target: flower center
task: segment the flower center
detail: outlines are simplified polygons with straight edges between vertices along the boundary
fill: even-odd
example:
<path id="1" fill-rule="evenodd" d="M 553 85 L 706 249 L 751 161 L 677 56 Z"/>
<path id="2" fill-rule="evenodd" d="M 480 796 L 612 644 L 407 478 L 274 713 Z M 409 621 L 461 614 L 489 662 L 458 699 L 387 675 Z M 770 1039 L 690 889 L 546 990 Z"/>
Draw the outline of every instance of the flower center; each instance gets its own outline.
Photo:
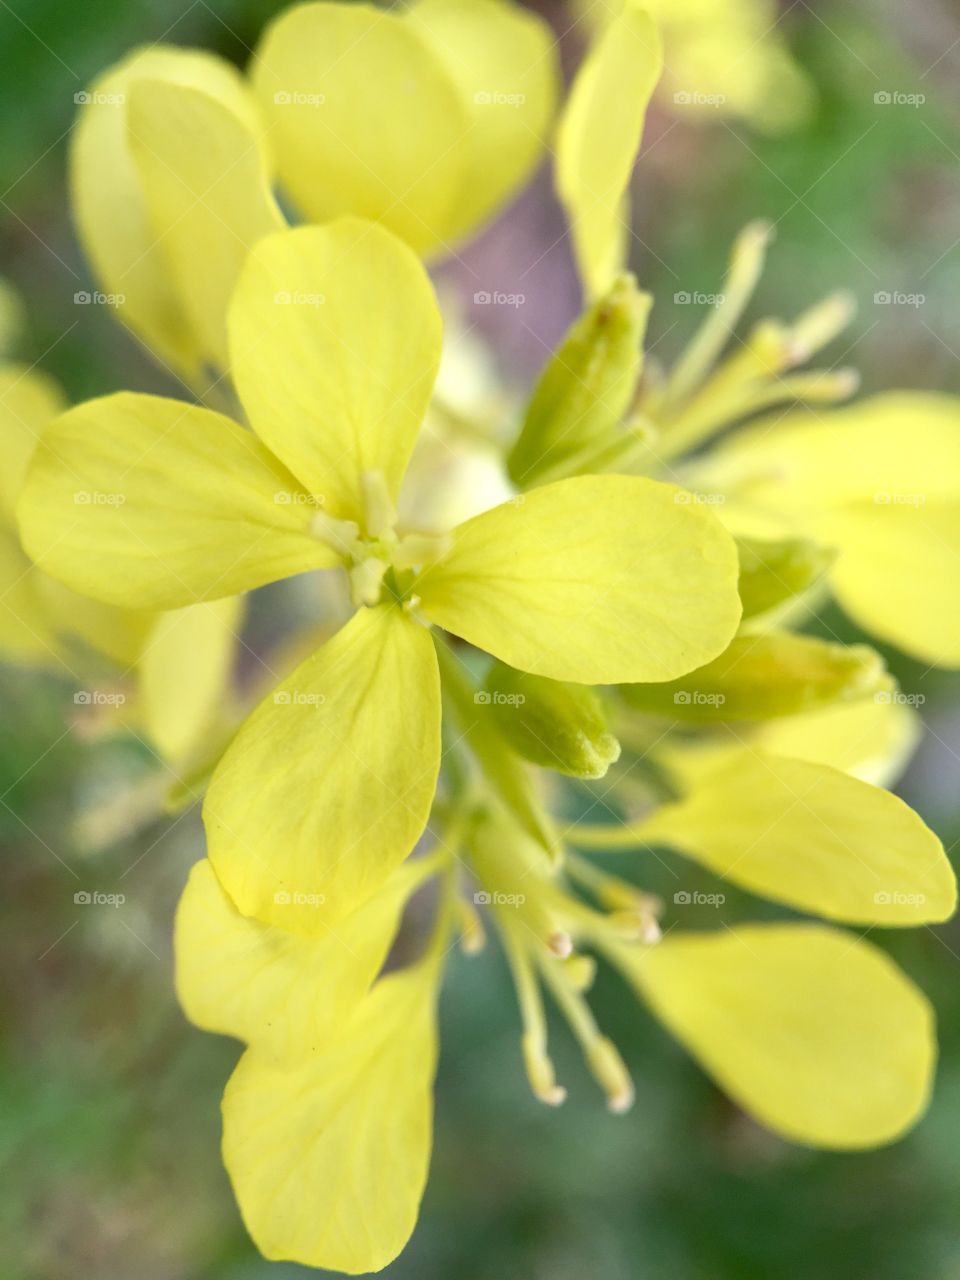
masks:
<path id="1" fill-rule="evenodd" d="M 312 534 L 332 548 L 341 558 L 348 575 L 353 605 L 372 607 L 380 603 L 386 590 L 410 610 L 418 603 L 411 590 L 420 569 L 438 560 L 448 552 L 451 545 L 449 535 L 412 532 L 400 535 L 397 530 L 397 513 L 384 476 L 380 470 L 371 470 L 362 474 L 363 523 L 331 516 L 323 512 L 316 513 L 311 525 Z"/>

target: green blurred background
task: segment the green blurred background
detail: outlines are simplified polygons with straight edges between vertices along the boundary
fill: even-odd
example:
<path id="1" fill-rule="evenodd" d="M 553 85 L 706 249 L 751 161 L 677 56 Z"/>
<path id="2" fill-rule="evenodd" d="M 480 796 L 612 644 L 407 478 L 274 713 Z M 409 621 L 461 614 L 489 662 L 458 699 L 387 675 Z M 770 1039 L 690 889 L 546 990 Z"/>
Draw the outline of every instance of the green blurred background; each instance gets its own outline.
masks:
<path id="1" fill-rule="evenodd" d="M 907 1140 L 885 1151 L 846 1157 L 783 1145 L 737 1113 L 612 977 L 598 980 L 595 1009 L 635 1072 L 639 1100 L 626 1119 L 608 1117 L 560 1027 L 555 1038 L 558 1067 L 572 1097 L 557 1113 L 535 1104 L 522 1079 L 513 996 L 495 946 L 479 960 L 454 959 L 444 997 L 435 1158 L 421 1222 L 408 1251 L 386 1273 L 392 1277 L 702 1280 L 787 1277 L 881 1280 L 960 1278 L 960 925 L 880 938 L 936 1002 L 943 1056 L 930 1114 Z M 151 770 L 148 754 L 132 740 L 91 745 L 69 730 L 72 690 L 53 680 L 0 667 L 0 831 L 6 876 L 2 910 L 3 1025 L 0 1052 L 0 1274 L 10 1280 L 286 1280 L 309 1272 L 261 1260 L 244 1235 L 219 1159 L 218 1097 L 238 1047 L 189 1028 L 171 996 L 170 924 L 177 895 L 203 844 L 196 812 L 151 827 L 94 855 L 76 838 L 75 814 Z M 674 303 L 676 292 L 717 292 L 732 235 L 755 215 L 775 219 L 779 235 L 752 314 L 792 315 L 835 287 L 851 287 L 861 304 L 853 335 L 830 351 L 831 362 L 858 364 L 868 390 L 904 385 L 960 393 L 960 102 L 960 11 L 947 0 L 798 2 L 784 16 L 783 29 L 818 93 L 809 121 L 789 136 L 769 137 L 723 118 L 693 126 L 656 111 L 636 180 L 635 269 L 658 299 L 651 330 L 660 355 L 675 353 L 698 319 L 697 308 Z M 77 91 L 131 46 L 160 39 L 207 46 L 243 63 L 265 20 L 283 6 L 263 0 L 86 0 L 0 0 L 0 271 L 22 290 L 30 315 L 18 355 L 58 375 L 74 398 L 121 388 L 172 390 L 103 307 L 75 308 L 72 294 L 92 284 L 71 234 L 65 196 L 65 151 Z M 465 289 L 522 287 L 523 313 L 486 324 L 516 382 L 530 376 L 577 306 L 558 214 L 543 180 L 446 275 Z M 924 696 L 925 741 L 901 789 L 950 845 L 960 830 L 958 680 L 888 654 L 905 691 Z M 78 889 L 126 895 L 119 908 L 75 906 Z M 884 90 L 926 96 L 919 106 L 875 103 Z M 917 306 L 876 304 L 881 292 L 923 295 Z M 543 9 L 561 30 L 571 18 L 557 5 Z M 831 628 L 856 635 L 842 618 L 830 615 Z"/>

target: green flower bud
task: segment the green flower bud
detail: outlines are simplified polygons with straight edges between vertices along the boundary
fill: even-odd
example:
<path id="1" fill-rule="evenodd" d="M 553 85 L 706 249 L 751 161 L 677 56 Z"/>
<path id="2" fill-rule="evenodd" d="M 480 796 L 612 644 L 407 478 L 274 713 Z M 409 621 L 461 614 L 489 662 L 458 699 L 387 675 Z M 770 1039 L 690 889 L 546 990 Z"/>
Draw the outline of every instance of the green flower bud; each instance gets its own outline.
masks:
<path id="1" fill-rule="evenodd" d="M 573 326 L 541 374 L 528 407 L 521 432 L 507 460 L 509 476 L 520 490 L 590 469 L 589 463 L 594 454 L 618 443 L 619 436 L 629 443 L 620 423 L 634 396 L 642 362 L 641 346 L 651 303 L 650 296 L 638 290 L 634 277 L 626 272 L 618 278 L 608 293 L 588 308 Z"/>
<path id="2" fill-rule="evenodd" d="M 848 646 L 785 632 L 737 636 L 725 652 L 708 664 L 676 680 L 657 684 L 638 684 L 621 686 L 624 697 L 633 708 L 678 720 L 698 722 L 761 720 L 811 711 L 884 693 L 893 687 L 879 653 L 865 645 Z"/>
<path id="3" fill-rule="evenodd" d="M 601 702 L 594 690 L 588 686 L 564 683 L 518 671 L 500 662 L 495 662 L 484 683 L 484 699 L 499 730 L 517 754 L 534 763 L 575 777 L 595 779 L 603 777 L 610 765 L 620 757 L 620 744 L 609 731 Z"/>

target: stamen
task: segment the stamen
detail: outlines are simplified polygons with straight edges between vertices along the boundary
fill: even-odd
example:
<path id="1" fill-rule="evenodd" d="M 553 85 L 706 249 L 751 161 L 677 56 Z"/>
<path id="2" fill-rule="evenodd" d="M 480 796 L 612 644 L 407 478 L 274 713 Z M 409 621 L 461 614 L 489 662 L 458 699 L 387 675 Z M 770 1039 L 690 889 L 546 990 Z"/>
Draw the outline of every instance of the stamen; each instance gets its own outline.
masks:
<path id="1" fill-rule="evenodd" d="M 369 470 L 361 474 L 361 487 L 364 506 L 366 535 L 372 539 L 377 539 L 392 532 L 396 523 L 397 513 L 383 474 L 381 470 Z"/>
<path id="2" fill-rule="evenodd" d="M 486 944 L 486 931 L 481 918 L 474 905 L 469 899 L 459 896 L 457 902 L 457 910 L 460 935 L 460 943 L 462 952 L 466 955 L 475 955 L 481 952 Z"/>
<path id="3" fill-rule="evenodd" d="M 360 547 L 359 528 L 356 522 L 331 516 L 324 512 L 318 512 L 313 516 L 310 526 L 311 535 L 321 541 L 346 558 L 354 556 Z"/>
<path id="4" fill-rule="evenodd" d="M 594 957 L 580 953 L 574 953 L 564 961 L 564 972 L 568 982 L 574 990 L 582 994 L 588 991 L 592 986 L 595 978 L 597 966 Z"/>
<path id="5" fill-rule="evenodd" d="M 389 566 L 386 561 L 377 557 L 369 556 L 349 569 L 349 577 L 352 601 L 356 607 L 373 606 L 379 603 L 384 576 Z"/>
<path id="6" fill-rule="evenodd" d="M 423 534 L 411 533 L 402 537 L 391 555 L 393 564 L 398 570 L 402 570 L 435 563 L 448 554 L 452 547 L 452 538 L 447 534 Z"/>
<path id="7" fill-rule="evenodd" d="M 547 939 L 547 948 L 552 955 L 560 959 L 564 960 L 571 956 L 573 949 L 573 942 L 569 932 L 557 929 L 550 933 Z"/>
<path id="8" fill-rule="evenodd" d="M 556 1083 L 554 1066 L 539 1038 L 526 1031 L 521 1040 L 523 1057 L 529 1082 L 534 1095 L 549 1106 L 557 1106 L 562 1104 L 566 1097 L 566 1089 Z"/>
<path id="9" fill-rule="evenodd" d="M 547 1023 L 536 972 L 526 949 L 526 942 L 505 918 L 501 918 L 501 934 L 505 952 L 515 987 L 523 1028 L 521 1044 L 526 1071 L 532 1091 L 537 1098 L 551 1106 L 561 1105 L 566 1096 L 566 1090 L 556 1082 L 554 1066 L 547 1052 Z"/>
<path id="10" fill-rule="evenodd" d="M 735 241 L 720 303 L 709 314 L 667 380 L 662 402 L 659 407 L 661 412 L 686 399 L 698 387 L 718 358 L 753 295 L 764 265 L 766 249 L 774 234 L 774 225 L 767 221 L 756 221 L 747 225 Z"/>
<path id="11" fill-rule="evenodd" d="M 854 295 L 847 291 L 838 291 L 824 299 L 797 318 L 791 328 L 796 342 L 806 353 L 803 357 L 804 362 L 832 341 L 850 324 L 856 314 L 856 301 Z"/>
<path id="12" fill-rule="evenodd" d="M 609 1109 L 616 1114 L 621 1114 L 631 1107 L 634 1097 L 632 1081 L 616 1048 L 610 1040 L 601 1035 L 590 1009 L 580 993 L 572 988 L 567 980 L 565 968 L 545 959 L 541 966 L 541 971 L 560 1009 L 581 1046 L 589 1068 L 606 1095 Z"/>

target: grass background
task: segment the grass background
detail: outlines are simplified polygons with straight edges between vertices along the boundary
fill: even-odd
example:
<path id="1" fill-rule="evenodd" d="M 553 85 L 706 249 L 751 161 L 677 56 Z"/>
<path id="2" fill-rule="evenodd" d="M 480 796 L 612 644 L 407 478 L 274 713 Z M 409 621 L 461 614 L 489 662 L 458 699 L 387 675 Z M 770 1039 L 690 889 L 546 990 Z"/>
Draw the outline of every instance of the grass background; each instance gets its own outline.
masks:
<path id="1" fill-rule="evenodd" d="M 960 927 L 951 925 L 881 939 L 932 996 L 940 1019 L 942 1060 L 931 1112 L 911 1136 L 891 1149 L 847 1157 L 785 1146 L 741 1117 L 611 976 L 600 977 L 594 1005 L 635 1071 L 639 1100 L 628 1118 L 608 1117 L 562 1031 L 555 1037 L 558 1066 L 572 1097 L 558 1113 L 532 1102 L 520 1071 L 515 1007 L 496 948 L 478 962 L 454 958 L 444 1001 L 436 1150 L 421 1222 L 410 1248 L 386 1273 L 395 1280 L 426 1276 L 710 1280 L 803 1276 L 805 1280 L 932 1280 L 960 1276 Z M 0 667 L 0 834 L 7 886 L 0 900 L 0 967 L 4 975 L 0 1068 L 0 1273 L 11 1280 L 291 1280 L 304 1270 L 261 1260 L 245 1237 L 218 1159 L 218 1098 L 237 1046 L 188 1028 L 171 997 L 169 932 L 173 906 L 202 837 L 195 813 L 127 838 L 96 856 L 85 854 L 72 825 L 78 808 L 150 768 L 144 749 L 127 740 L 91 747 L 68 730 L 72 691 L 52 680 Z M 672 295 L 719 290 L 728 243 L 742 223 L 761 214 L 778 222 L 778 240 L 752 313 L 792 315 L 837 286 L 854 289 L 861 306 L 853 334 L 830 351 L 831 360 L 860 365 L 868 391 L 896 385 L 960 392 L 960 241 L 960 109 L 954 89 L 960 58 L 960 13 L 945 0 L 795 2 L 783 18 L 794 51 L 817 87 L 817 109 L 795 134 L 773 139 L 721 118 L 695 128 L 656 111 L 636 180 L 637 232 L 632 263 L 658 299 L 651 328 L 660 355 L 675 354 L 699 317 Z M 68 225 L 64 154 L 78 90 L 132 45 L 162 39 L 212 48 L 241 63 L 277 4 L 260 1 L 0 0 L 0 270 L 22 290 L 30 315 L 19 355 L 57 374 L 75 398 L 118 388 L 172 389 L 103 308 L 74 308 L 73 292 L 92 285 Z M 577 305 L 558 216 L 544 180 L 444 274 L 463 289 L 524 290 L 528 301 L 512 315 L 479 316 L 518 380 L 529 378 Z M 902 790 L 950 844 L 959 833 L 957 679 L 888 654 L 905 690 L 923 694 L 927 734 Z M 123 908 L 81 909 L 72 900 L 78 887 L 126 894 Z M 887 89 L 927 96 L 922 107 L 877 107 L 873 94 Z M 920 307 L 876 306 L 877 291 L 924 294 Z M 567 24 L 560 6 L 544 7 L 559 29 Z M 844 618 L 830 616 L 831 627 L 856 635 Z"/>

